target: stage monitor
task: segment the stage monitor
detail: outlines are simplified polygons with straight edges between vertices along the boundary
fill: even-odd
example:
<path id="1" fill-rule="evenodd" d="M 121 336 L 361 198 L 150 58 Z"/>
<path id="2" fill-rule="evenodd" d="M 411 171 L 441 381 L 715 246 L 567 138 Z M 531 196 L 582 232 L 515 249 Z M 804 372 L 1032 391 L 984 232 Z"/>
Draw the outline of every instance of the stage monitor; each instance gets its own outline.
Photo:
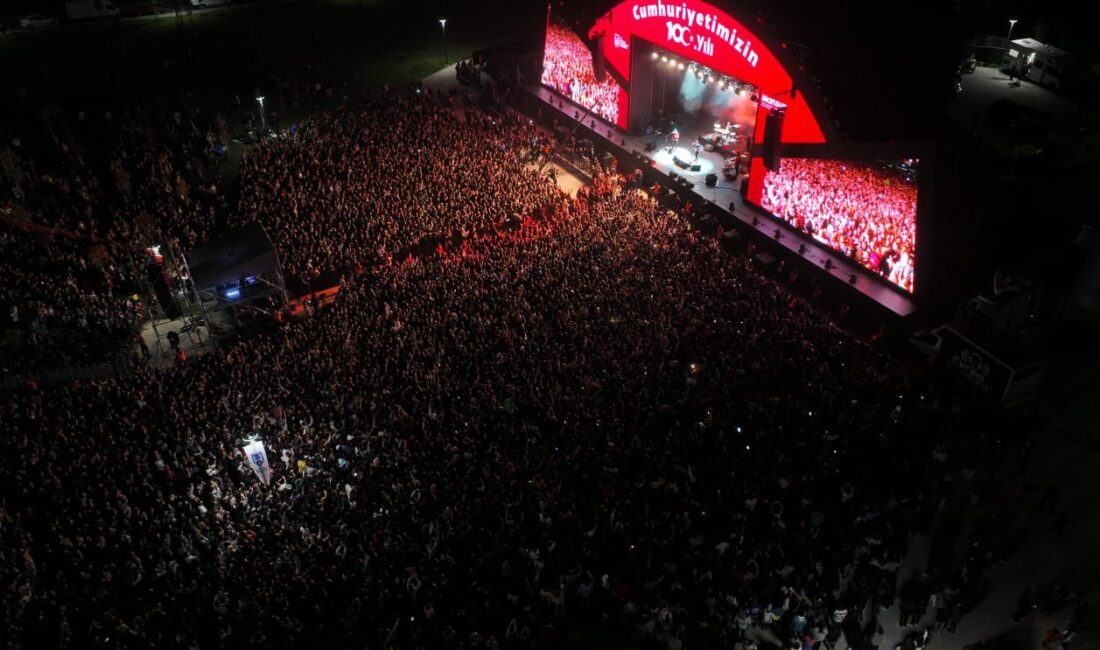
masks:
<path id="1" fill-rule="evenodd" d="M 777 169 L 771 171 L 754 159 L 748 199 L 769 213 L 811 236 L 818 242 L 849 257 L 871 272 L 910 294 L 914 293 L 917 258 L 917 231 L 918 193 L 921 166 L 918 158 L 856 159 L 841 157 L 814 157 L 787 153 L 779 158 Z"/>
<path id="2" fill-rule="evenodd" d="M 601 81 L 597 81 L 592 52 L 575 32 L 563 23 L 551 19 L 547 26 L 541 83 L 586 109 L 591 109 L 594 115 L 621 128 L 626 129 L 629 100 L 627 91 L 609 74 Z"/>

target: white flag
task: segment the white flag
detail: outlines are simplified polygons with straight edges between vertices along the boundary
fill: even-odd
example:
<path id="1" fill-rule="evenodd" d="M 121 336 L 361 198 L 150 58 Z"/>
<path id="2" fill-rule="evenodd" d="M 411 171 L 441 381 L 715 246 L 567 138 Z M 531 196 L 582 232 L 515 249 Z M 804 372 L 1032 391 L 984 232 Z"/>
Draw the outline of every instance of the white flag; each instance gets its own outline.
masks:
<path id="1" fill-rule="evenodd" d="M 269 482 L 269 473 L 270 469 L 265 448 L 261 440 L 253 440 L 243 448 L 244 453 L 248 463 L 261 481 L 266 486 Z"/>

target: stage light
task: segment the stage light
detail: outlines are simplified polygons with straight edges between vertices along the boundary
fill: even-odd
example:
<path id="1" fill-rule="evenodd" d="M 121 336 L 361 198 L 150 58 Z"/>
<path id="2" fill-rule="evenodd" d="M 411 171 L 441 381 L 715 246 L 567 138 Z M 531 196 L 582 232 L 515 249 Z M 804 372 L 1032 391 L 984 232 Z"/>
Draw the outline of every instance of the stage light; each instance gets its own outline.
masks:
<path id="1" fill-rule="evenodd" d="M 661 61 L 667 63 L 669 60 L 667 56 L 661 56 Z M 653 54 L 656 56 L 656 53 Z"/>
<path id="2" fill-rule="evenodd" d="M 651 55 L 651 58 L 655 60 L 656 59 L 660 56 L 659 55 L 655 50 Z"/>
<path id="3" fill-rule="evenodd" d="M 738 87 L 736 94 L 739 96 L 743 96 L 745 91 L 743 87 Z"/>
<path id="4" fill-rule="evenodd" d="M 686 67 L 684 63 L 682 62 L 681 61 L 678 65 L 679 69 L 683 70 Z"/>
<path id="5" fill-rule="evenodd" d="M 708 74 L 706 78 L 707 82 L 712 82 L 714 81 L 714 77 L 713 76 Z"/>

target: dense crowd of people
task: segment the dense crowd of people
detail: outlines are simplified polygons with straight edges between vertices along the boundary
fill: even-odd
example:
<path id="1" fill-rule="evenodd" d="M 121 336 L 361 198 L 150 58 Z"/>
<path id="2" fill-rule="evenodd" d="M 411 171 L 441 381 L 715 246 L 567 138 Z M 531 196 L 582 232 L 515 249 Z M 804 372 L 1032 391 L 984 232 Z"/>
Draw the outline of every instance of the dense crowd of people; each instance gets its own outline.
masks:
<path id="1" fill-rule="evenodd" d="M 913 533 L 926 530 L 941 499 L 951 406 L 867 344 L 843 333 L 808 304 L 688 226 L 686 221 L 596 162 L 597 178 L 572 199 L 538 170 L 550 137 L 525 120 L 423 93 L 383 92 L 330 107 L 286 135 L 257 145 L 243 159 L 237 196 L 204 169 L 218 135 L 192 116 L 170 114 L 163 132 L 119 126 L 87 167 L 24 177 L 20 191 L 54 199 L 4 195 L 5 208 L 45 231 L 5 225 L 0 297 L 17 319 L 61 305 L 95 332 L 134 320 L 133 308 L 122 291 L 149 258 L 121 241 L 146 230 L 189 247 L 251 220 L 266 226 L 290 275 L 301 282 L 332 272 L 342 279 L 333 303 L 179 365 L 48 387 L 26 386 L 0 402 L 3 498 L 0 503 L 1 643 L 7 647 L 318 648 L 559 648 L 581 641 L 655 648 L 752 646 L 750 628 L 766 631 L 790 649 L 820 648 L 844 634 L 851 647 L 881 642 L 880 614 L 895 600 L 899 565 Z M 240 449 L 252 433 L 264 441 L 272 467 L 267 486 L 252 473 Z M 909 613 L 928 593 L 925 579 L 905 583 L 900 597 Z M 84 186 L 91 208 L 62 199 Z"/>
<path id="2" fill-rule="evenodd" d="M 613 124 L 619 125 L 620 112 L 623 107 L 624 89 L 610 76 L 601 82 L 596 79 L 591 53 L 582 41 L 568 28 L 552 23 L 547 27 L 541 83 L 560 93 L 583 107 L 592 109 L 595 114 Z"/>
<path id="3" fill-rule="evenodd" d="M 287 274 L 303 283 L 330 271 L 346 271 L 365 268 L 427 240 L 467 236 L 502 220 L 529 213 L 555 196 L 554 182 L 538 175 L 525 164 L 539 155 L 536 132 L 524 121 L 496 117 L 474 108 L 453 108 L 418 93 L 395 99 L 386 95 L 354 107 L 342 107 L 303 124 L 295 137 L 269 141 L 251 151 L 242 161 L 240 207 L 233 223 L 261 222 L 276 243 Z"/>
<path id="4" fill-rule="evenodd" d="M 7 635 L 31 645 L 75 647 L 109 644 L 191 647 L 293 646 L 307 639 L 321 647 L 560 647 L 571 633 L 606 623 L 630 623 L 648 643 L 731 644 L 750 624 L 771 625 L 793 638 L 827 627 L 834 602 L 853 607 L 886 585 L 911 533 L 925 525 L 936 500 L 928 458 L 918 450 L 936 429 L 934 414 L 885 358 L 824 322 L 810 309 L 640 194 L 603 183 L 605 190 L 545 203 L 520 224 L 348 281 L 329 310 L 172 371 L 140 370 L 129 376 L 29 394 L 0 406 L 0 417 L 10 424 L 5 470 L 20 499 L 5 506 L 10 542 Z M 248 471 L 238 450 L 243 434 L 260 431 L 275 467 L 267 489 Z M 877 472 L 861 464 L 870 449 L 881 461 Z M 899 467 L 915 478 L 899 484 L 892 477 Z M 900 434 L 920 426 L 919 438 Z"/>
<path id="5" fill-rule="evenodd" d="M 795 158 L 783 158 L 779 170 L 766 172 L 762 200 L 762 207 L 875 272 L 909 292 L 913 291 L 916 233 L 917 191 L 915 183 L 903 179 L 899 174 L 887 172 L 877 167 L 844 161 Z"/>
<path id="6" fill-rule="evenodd" d="M 224 138 L 225 118 L 158 105 L 152 100 L 120 108 L 106 102 L 91 102 L 76 112 L 49 105 L 38 109 L 29 97 L 9 108 L 4 144 L 0 151 L 0 233 L 6 253 L 0 261 L 0 328 L 5 344 L 0 347 L 0 366 L 8 377 L 54 361 L 62 364 L 93 359 L 135 336 L 139 310 L 130 296 L 141 292 L 140 278 L 151 259 L 144 248 L 174 237 L 185 250 L 208 240 L 224 221 L 227 192 L 215 171 L 214 144 Z"/>

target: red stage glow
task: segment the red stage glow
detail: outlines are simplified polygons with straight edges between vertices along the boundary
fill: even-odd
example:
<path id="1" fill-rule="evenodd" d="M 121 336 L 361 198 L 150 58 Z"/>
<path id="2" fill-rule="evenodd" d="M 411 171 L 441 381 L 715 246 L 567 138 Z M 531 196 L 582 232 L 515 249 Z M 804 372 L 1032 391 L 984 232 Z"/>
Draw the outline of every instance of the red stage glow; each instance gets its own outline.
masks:
<path id="1" fill-rule="evenodd" d="M 661 0 L 627 0 L 609 11 L 590 29 L 589 38 L 602 37 L 602 50 L 610 71 L 629 86 L 631 75 L 631 47 L 622 47 L 636 37 L 758 88 L 768 100 L 762 101 L 757 122 L 756 142 L 762 141 L 766 113 L 774 106 L 786 104 L 786 114 L 780 140 L 785 143 L 822 143 L 827 140 L 802 91 L 791 96 L 795 85 L 792 77 L 767 46 L 740 22 L 712 5 L 696 0 L 666 3 Z"/>

